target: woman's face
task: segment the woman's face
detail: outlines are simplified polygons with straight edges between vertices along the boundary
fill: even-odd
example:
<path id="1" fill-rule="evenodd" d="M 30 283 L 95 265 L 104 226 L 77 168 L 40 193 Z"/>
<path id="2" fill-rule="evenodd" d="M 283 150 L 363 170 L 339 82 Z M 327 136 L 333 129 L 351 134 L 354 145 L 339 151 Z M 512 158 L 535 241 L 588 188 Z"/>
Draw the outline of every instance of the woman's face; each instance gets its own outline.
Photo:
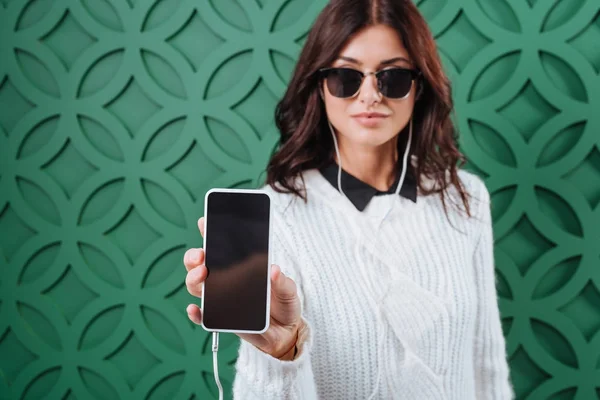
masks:
<path id="1" fill-rule="evenodd" d="M 407 124 L 413 112 L 416 84 L 414 80 L 407 98 L 395 99 L 385 97 L 379 92 L 376 77 L 368 74 L 363 80 L 357 95 L 351 98 L 339 98 L 332 95 L 325 82 L 323 89 L 325 107 L 329 120 L 337 132 L 340 143 L 352 147 L 376 147 L 395 142 L 391 142 Z M 414 68 L 407 51 L 395 30 L 385 25 L 376 25 L 364 29 L 351 38 L 331 67 L 347 67 L 359 70 L 365 73 L 374 72 L 391 67 Z M 360 113 L 381 113 L 381 117 L 359 117 Z"/>

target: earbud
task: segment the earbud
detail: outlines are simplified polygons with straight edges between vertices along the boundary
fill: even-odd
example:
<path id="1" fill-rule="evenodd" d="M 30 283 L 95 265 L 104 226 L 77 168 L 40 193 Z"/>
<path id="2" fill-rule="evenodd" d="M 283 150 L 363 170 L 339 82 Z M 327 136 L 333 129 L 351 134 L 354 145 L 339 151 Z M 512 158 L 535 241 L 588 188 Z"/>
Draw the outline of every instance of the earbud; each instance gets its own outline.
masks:
<path id="1" fill-rule="evenodd" d="M 415 98 L 417 100 L 422 96 L 423 92 L 423 82 L 421 81 L 418 82 L 417 92 Z"/>

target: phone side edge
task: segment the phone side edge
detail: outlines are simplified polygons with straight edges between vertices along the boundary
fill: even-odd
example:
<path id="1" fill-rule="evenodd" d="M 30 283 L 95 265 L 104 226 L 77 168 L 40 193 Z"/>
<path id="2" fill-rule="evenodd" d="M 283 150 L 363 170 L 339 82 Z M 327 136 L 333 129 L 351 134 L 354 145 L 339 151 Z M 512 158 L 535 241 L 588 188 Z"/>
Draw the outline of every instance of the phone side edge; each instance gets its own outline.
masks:
<path id="1" fill-rule="evenodd" d="M 202 247 L 204 251 L 205 255 L 205 263 L 206 261 L 206 240 L 208 232 L 207 225 L 208 227 L 208 219 L 207 215 L 208 209 L 208 200 L 210 194 L 218 190 L 214 188 L 211 188 L 206 192 L 204 200 L 204 211 L 203 215 L 204 219 L 204 232 L 203 243 Z M 205 294 L 205 279 L 202 283 L 201 311 L 201 325 L 204 330 L 211 332 L 216 331 L 206 326 L 204 322 L 204 310 L 205 304 L 204 302 L 205 298 L 204 294 Z"/>
<path id="2" fill-rule="evenodd" d="M 271 286 L 272 260 L 272 249 L 273 225 L 274 227 L 273 218 L 274 214 L 273 209 L 273 196 L 268 191 L 260 190 L 269 198 L 269 219 L 268 250 L 267 281 L 267 288 L 266 293 L 267 299 L 266 303 L 267 305 L 266 309 L 265 326 L 262 331 L 257 333 L 262 333 L 266 332 L 269 328 L 270 324 L 270 314 L 271 292 Z"/>

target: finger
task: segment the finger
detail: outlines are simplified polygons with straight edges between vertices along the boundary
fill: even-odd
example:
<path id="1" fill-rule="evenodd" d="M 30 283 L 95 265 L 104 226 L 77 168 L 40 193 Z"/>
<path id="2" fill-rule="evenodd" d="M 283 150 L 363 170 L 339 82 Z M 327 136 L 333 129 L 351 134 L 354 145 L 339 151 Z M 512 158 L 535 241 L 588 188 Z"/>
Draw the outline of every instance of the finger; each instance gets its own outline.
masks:
<path id="1" fill-rule="evenodd" d="M 198 227 L 202 236 L 203 237 L 204 237 L 205 229 L 205 219 L 206 218 L 202 217 L 198 220 Z"/>
<path id="2" fill-rule="evenodd" d="M 193 304 L 189 304 L 186 309 L 188 316 L 189 319 L 196 324 L 199 325 L 201 324 L 201 318 L 202 314 L 200 309 L 197 305 Z"/>
<path id="3" fill-rule="evenodd" d="M 186 285 L 188 292 L 192 295 L 196 297 L 202 297 L 202 284 L 206 278 L 207 274 L 207 268 L 203 265 L 201 265 L 196 268 L 194 268 L 187 273 L 186 278 Z"/>
<path id="4" fill-rule="evenodd" d="M 271 281 L 274 282 L 277 280 L 282 273 L 280 268 L 278 265 L 274 264 L 272 264 L 271 273 Z"/>
<path id="5" fill-rule="evenodd" d="M 272 282 L 272 291 L 275 296 L 279 299 L 283 301 L 288 301 L 296 299 L 297 295 L 297 290 L 295 282 L 290 278 L 283 273 L 278 265 L 274 264 L 272 266 L 271 278 Z"/>
<path id="6" fill-rule="evenodd" d="M 199 248 L 191 248 L 186 251 L 184 255 L 184 259 L 183 261 L 185 266 L 188 271 L 200 265 L 204 264 L 205 258 L 205 254 L 203 249 Z"/>

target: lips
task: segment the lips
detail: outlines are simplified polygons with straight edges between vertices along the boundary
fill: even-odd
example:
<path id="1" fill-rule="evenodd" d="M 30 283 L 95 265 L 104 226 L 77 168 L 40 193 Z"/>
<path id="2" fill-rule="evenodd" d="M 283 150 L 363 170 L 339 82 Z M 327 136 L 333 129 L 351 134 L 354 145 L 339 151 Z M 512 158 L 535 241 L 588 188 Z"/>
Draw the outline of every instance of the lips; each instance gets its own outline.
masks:
<path id="1" fill-rule="evenodd" d="M 389 116 L 386 114 L 371 112 L 368 113 L 364 113 L 356 114 L 352 116 L 359 124 L 365 127 L 375 127 L 381 123 L 384 119 Z"/>
<path id="2" fill-rule="evenodd" d="M 364 112 L 366 113 L 361 113 L 353 115 L 351 116 L 358 118 L 384 118 L 388 116 L 389 115 L 381 113 L 373 112 Z"/>

